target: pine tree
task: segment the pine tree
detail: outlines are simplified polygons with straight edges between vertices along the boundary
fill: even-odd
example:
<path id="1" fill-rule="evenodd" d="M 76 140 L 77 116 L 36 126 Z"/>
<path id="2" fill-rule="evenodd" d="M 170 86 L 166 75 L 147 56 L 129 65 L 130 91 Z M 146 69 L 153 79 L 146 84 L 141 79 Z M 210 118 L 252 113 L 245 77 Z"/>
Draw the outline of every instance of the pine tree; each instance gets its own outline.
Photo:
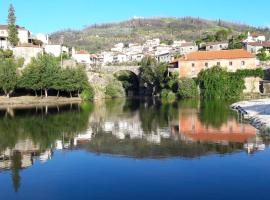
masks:
<path id="1" fill-rule="evenodd" d="M 8 39 L 10 43 L 12 46 L 16 46 L 17 45 L 19 41 L 18 34 L 18 30 L 16 25 L 16 21 L 15 10 L 12 4 L 11 3 L 9 8 L 8 15 Z"/>

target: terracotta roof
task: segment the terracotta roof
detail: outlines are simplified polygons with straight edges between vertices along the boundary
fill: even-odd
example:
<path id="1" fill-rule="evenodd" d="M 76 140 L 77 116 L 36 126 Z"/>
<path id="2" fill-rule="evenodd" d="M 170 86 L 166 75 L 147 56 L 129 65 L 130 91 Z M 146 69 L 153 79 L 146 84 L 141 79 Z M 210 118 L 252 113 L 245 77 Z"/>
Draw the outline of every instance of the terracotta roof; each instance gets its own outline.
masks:
<path id="1" fill-rule="evenodd" d="M 254 37 L 265 36 L 262 34 L 256 33 L 252 33 L 251 36 Z"/>
<path id="2" fill-rule="evenodd" d="M 36 48 L 43 48 L 37 45 L 29 44 L 20 44 L 15 47 L 23 47 Z"/>
<path id="3" fill-rule="evenodd" d="M 189 54 L 178 59 L 173 62 L 174 63 L 178 61 L 187 61 L 206 60 L 211 60 L 228 59 L 232 59 L 251 58 L 256 58 L 256 56 L 242 49 L 238 49 L 236 50 L 230 50 L 212 51 L 200 51 L 192 53 Z"/>
<path id="4" fill-rule="evenodd" d="M 270 42 L 250 42 L 252 43 L 248 43 L 248 45 L 253 46 L 257 46 L 270 47 Z"/>
<path id="5" fill-rule="evenodd" d="M 81 50 L 76 53 L 78 54 L 90 54 L 88 52 L 84 50 Z"/>

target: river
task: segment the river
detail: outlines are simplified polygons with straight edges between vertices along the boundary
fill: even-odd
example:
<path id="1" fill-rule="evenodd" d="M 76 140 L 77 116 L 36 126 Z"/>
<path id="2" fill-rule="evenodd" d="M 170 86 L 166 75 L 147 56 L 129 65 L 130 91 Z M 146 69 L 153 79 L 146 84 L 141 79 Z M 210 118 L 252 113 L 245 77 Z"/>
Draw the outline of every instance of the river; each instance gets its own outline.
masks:
<path id="1" fill-rule="evenodd" d="M 158 100 L 148 99 L 135 99 L 131 100 L 117 99 L 102 102 L 77 104 L 54 107 L 37 107 L 29 109 L 6 109 L 0 111 L 0 195 L 2 200 L 27 200 L 36 199 L 40 200 L 113 199 L 215 199 L 219 200 L 232 199 L 269 199 L 268 186 L 270 179 L 270 162 L 269 137 L 260 133 L 229 108 L 230 102 L 185 100 L 172 104 L 161 104 Z"/>

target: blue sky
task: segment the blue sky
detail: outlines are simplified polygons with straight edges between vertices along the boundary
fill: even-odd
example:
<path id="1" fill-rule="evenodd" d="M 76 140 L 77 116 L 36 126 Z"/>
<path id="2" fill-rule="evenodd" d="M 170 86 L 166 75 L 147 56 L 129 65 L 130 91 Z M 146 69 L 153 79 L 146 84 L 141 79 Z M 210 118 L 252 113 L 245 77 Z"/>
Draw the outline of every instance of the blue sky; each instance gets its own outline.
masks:
<path id="1" fill-rule="evenodd" d="M 83 28 L 84 26 L 96 23 L 101 23 L 119 21 L 129 19 L 134 16 L 148 17 L 155 16 L 173 16 L 175 17 L 190 16 L 212 19 L 222 19 L 231 21 L 244 23 L 257 26 L 270 26 L 270 11 L 269 13 L 270 4 L 269 0 L 252 1 L 252 3 L 248 0 L 161 0 L 41 0 L 0 0 L 0 24 L 6 23 L 7 13 L 8 7 L 11 2 L 14 4 L 19 25 L 27 27 L 31 31 L 35 33 L 41 32 L 48 33 L 68 28 L 77 29 Z"/>

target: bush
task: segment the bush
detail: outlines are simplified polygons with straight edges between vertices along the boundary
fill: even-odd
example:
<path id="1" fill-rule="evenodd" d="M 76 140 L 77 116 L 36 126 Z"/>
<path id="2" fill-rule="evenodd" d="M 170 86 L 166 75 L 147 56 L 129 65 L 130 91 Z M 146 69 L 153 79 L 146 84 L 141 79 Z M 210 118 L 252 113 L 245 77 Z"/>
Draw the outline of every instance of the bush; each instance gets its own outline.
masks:
<path id="1" fill-rule="evenodd" d="M 263 71 L 261 69 L 247 70 L 237 70 L 237 72 L 233 73 L 232 72 L 228 72 L 224 69 L 218 66 L 217 66 L 210 69 L 204 70 L 199 73 L 198 80 L 201 91 L 201 93 L 204 98 L 219 99 L 235 99 L 239 98 L 242 94 L 244 89 L 245 89 L 245 83 L 244 78 L 249 77 L 261 77 L 261 79 L 264 75 Z"/>
<path id="2" fill-rule="evenodd" d="M 80 95 L 82 99 L 86 101 L 91 100 L 94 98 L 94 91 L 92 87 L 87 88 L 89 89 L 84 89 Z"/>
<path id="3" fill-rule="evenodd" d="M 179 83 L 178 93 L 179 97 L 184 99 L 185 98 L 194 98 L 198 96 L 198 89 L 196 84 L 194 80 L 190 78 L 180 78 Z"/>
<path id="4" fill-rule="evenodd" d="M 112 80 L 112 82 L 111 80 L 107 86 L 106 85 L 105 92 L 106 98 L 116 98 L 125 97 L 125 91 L 121 83 L 122 82 L 120 82 L 116 80 Z"/>
<path id="5" fill-rule="evenodd" d="M 176 99 L 176 94 L 171 91 L 172 90 L 163 89 L 161 93 L 161 97 L 162 101 L 169 102 L 174 102 Z"/>

